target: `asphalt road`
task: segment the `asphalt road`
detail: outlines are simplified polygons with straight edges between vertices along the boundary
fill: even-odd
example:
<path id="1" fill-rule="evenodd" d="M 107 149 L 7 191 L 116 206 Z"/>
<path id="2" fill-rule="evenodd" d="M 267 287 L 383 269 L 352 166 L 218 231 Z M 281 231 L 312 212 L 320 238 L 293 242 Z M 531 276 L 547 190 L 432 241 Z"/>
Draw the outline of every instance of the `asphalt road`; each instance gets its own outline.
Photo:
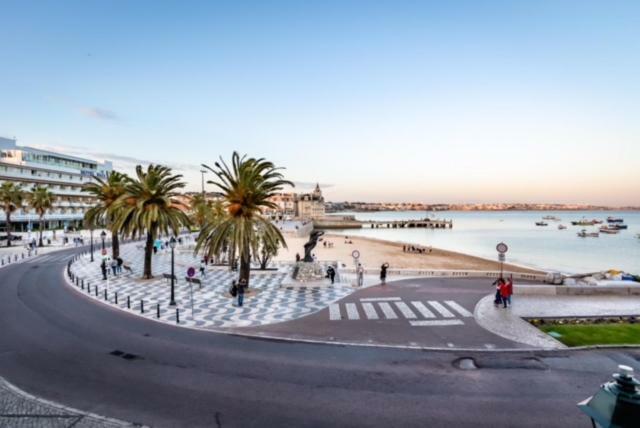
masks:
<path id="1" fill-rule="evenodd" d="M 458 352 L 434 352 L 294 343 L 254 339 L 185 329 L 146 320 L 95 303 L 67 288 L 62 277 L 66 253 L 37 262 L 19 264 L 0 269 L 0 375 L 29 393 L 76 408 L 124 420 L 156 426 L 260 427 L 271 426 L 409 427 L 468 426 L 539 426 L 587 427 L 591 425 L 574 404 L 593 393 L 621 362 L 640 370 L 640 352 L 615 350 L 571 353 L 567 351 L 552 353 L 517 351 L 505 353 Z M 475 358 L 478 370 L 461 370 L 455 366 L 460 357 Z"/>
<path id="2" fill-rule="evenodd" d="M 243 329 L 252 333 L 308 340 L 348 343 L 393 345 L 435 348 L 491 349 L 504 349 L 529 348 L 528 346 L 510 341 L 487 331 L 476 323 L 472 314 L 478 301 L 494 290 L 490 281 L 483 279 L 418 278 L 396 281 L 359 290 L 336 303 L 333 308 L 328 308 L 306 317 L 286 322 Z"/>

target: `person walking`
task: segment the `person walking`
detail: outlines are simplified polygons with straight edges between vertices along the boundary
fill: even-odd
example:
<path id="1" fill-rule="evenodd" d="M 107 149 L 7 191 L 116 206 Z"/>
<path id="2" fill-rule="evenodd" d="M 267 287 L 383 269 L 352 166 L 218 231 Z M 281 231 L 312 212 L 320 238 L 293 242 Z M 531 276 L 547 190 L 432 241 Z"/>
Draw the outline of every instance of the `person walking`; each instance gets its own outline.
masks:
<path id="1" fill-rule="evenodd" d="M 495 287 L 495 294 L 494 305 L 499 306 L 502 302 L 500 289 L 502 284 L 504 281 L 501 277 L 494 281 L 492 285 Z"/>
<path id="2" fill-rule="evenodd" d="M 114 259 L 112 259 L 110 263 L 111 269 L 114 277 L 117 276 L 117 261 Z"/>
<path id="3" fill-rule="evenodd" d="M 117 273 L 120 274 L 122 273 L 123 260 L 119 255 L 116 260 L 117 262 Z"/>
<path id="4" fill-rule="evenodd" d="M 512 303 L 513 287 L 513 277 L 511 274 L 510 277 L 507 282 L 507 291 L 508 295 L 507 298 L 508 304 L 510 307 Z"/>
<path id="5" fill-rule="evenodd" d="M 509 288 L 506 282 L 503 280 L 500 285 L 500 296 L 502 300 L 503 304 L 503 308 L 507 308 L 507 304 L 509 296 Z"/>
<path id="6" fill-rule="evenodd" d="M 101 267 L 101 271 L 103 276 L 103 280 L 107 280 L 107 270 L 106 259 L 103 259 L 100 266 Z"/>
<path id="7" fill-rule="evenodd" d="M 199 270 L 200 270 L 200 274 L 202 278 L 205 278 L 206 276 L 206 264 L 205 260 L 201 260 Z"/>
<path id="8" fill-rule="evenodd" d="M 242 278 L 238 283 L 237 287 L 238 287 L 237 293 L 238 297 L 238 307 L 242 307 L 243 305 L 244 296 L 246 285 L 246 279 Z"/>
<path id="9" fill-rule="evenodd" d="M 364 282 L 364 269 L 361 263 L 358 264 L 357 273 L 357 281 L 358 287 L 362 287 Z"/>
<path id="10" fill-rule="evenodd" d="M 334 268 L 332 267 L 334 266 L 329 266 L 327 269 L 327 275 L 331 282 L 331 284 L 334 284 L 335 277 L 336 273 Z"/>
<path id="11" fill-rule="evenodd" d="M 387 270 L 389 266 L 389 264 L 385 262 L 381 265 L 380 276 L 381 284 L 384 285 L 386 284 Z"/>

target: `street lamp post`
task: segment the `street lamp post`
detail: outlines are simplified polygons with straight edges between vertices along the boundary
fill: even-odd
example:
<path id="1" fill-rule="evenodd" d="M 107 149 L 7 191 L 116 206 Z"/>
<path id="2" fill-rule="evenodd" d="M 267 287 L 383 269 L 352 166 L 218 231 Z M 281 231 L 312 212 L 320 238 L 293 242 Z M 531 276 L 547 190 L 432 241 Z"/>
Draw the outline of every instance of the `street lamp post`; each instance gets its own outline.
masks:
<path id="1" fill-rule="evenodd" d="M 174 251 L 176 246 L 176 242 L 175 237 L 172 237 L 169 244 L 171 249 L 171 293 L 169 306 L 174 306 L 176 305 L 175 300 L 175 285 L 174 262 Z"/>
<path id="2" fill-rule="evenodd" d="M 204 173 L 205 175 L 207 171 L 203 169 L 201 171 L 200 169 L 202 180 L 202 192 L 203 196 L 205 196 L 204 179 Z"/>
<path id="3" fill-rule="evenodd" d="M 102 240 L 102 250 L 106 249 L 105 248 L 105 244 L 106 232 L 103 230 L 100 235 Z"/>
<path id="4" fill-rule="evenodd" d="M 90 243 L 91 257 L 90 261 L 93 262 L 94 260 L 94 247 L 93 234 L 93 230 L 91 227 L 90 232 Z"/>

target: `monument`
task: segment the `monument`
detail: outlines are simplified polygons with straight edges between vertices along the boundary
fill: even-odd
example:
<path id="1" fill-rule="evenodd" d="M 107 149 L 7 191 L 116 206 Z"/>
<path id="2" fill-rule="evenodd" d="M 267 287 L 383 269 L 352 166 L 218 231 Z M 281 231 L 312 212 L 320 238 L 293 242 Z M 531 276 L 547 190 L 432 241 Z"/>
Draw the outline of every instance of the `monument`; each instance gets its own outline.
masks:
<path id="1" fill-rule="evenodd" d="M 296 262 L 292 275 L 292 280 L 299 282 L 321 281 L 325 278 L 326 274 L 325 270 L 319 262 L 315 261 L 312 252 L 316 246 L 320 237 L 325 234 L 323 231 L 313 230 L 310 235 L 309 240 L 304 245 L 305 254 L 303 260 Z"/>

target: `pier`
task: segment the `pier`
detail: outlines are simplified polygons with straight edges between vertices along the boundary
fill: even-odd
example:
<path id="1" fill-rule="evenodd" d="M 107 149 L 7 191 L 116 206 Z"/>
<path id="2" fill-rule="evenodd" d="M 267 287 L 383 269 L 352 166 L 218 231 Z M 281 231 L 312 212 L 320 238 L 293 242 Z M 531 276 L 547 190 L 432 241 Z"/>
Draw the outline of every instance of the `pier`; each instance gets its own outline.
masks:
<path id="1" fill-rule="evenodd" d="M 419 228 L 442 229 L 451 229 L 454 223 L 450 220 L 423 219 L 421 220 L 393 220 L 385 221 L 377 220 L 363 221 L 361 222 L 363 227 L 378 228 Z"/>

